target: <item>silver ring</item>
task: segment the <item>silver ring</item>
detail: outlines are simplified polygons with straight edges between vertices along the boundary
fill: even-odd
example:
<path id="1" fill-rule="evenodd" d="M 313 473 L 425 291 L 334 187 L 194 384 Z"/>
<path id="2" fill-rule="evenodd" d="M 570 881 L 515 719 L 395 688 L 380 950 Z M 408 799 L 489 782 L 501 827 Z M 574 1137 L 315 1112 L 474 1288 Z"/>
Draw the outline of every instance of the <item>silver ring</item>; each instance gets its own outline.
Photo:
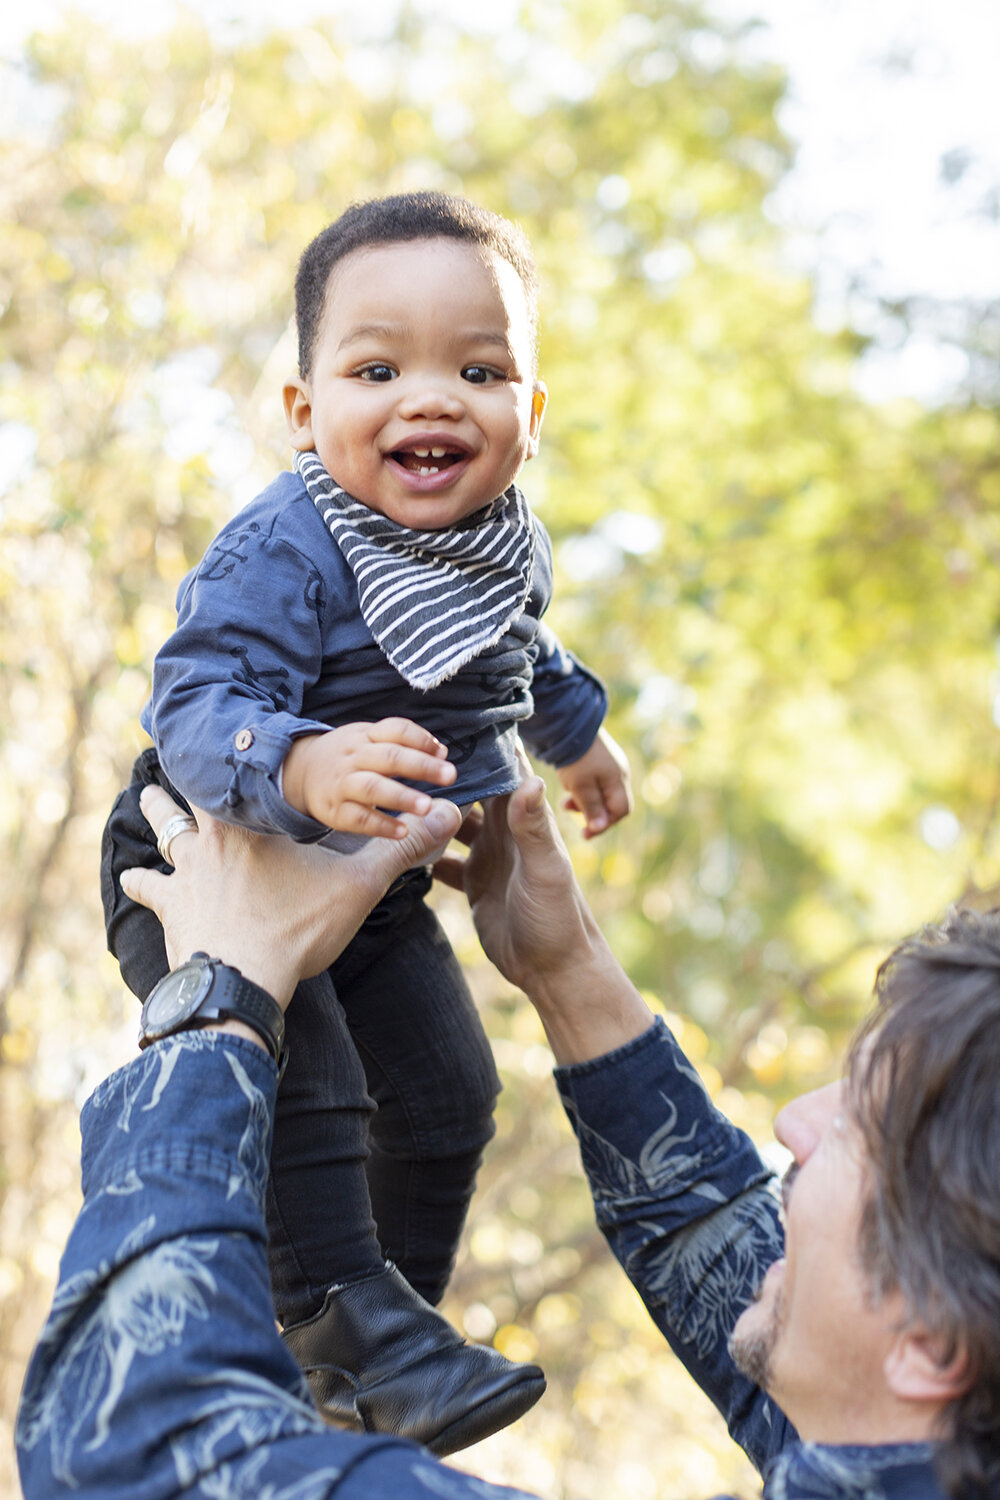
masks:
<path id="1" fill-rule="evenodd" d="M 198 832 L 198 826 L 196 821 L 190 814 L 179 813 L 170 817 L 162 829 L 157 839 L 157 847 L 162 859 L 168 864 L 172 864 L 169 851 L 173 841 L 181 832 Z"/>

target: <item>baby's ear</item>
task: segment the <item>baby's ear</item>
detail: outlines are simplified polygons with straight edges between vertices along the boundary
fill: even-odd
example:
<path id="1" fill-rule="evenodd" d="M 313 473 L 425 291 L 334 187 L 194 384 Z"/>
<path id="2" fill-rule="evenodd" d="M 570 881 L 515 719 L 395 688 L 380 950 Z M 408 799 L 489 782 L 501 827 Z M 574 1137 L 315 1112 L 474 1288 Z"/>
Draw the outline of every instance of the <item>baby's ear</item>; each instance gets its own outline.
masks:
<path id="1" fill-rule="evenodd" d="M 297 377 L 286 382 L 283 388 L 283 403 L 288 433 L 293 447 L 300 451 L 312 451 L 315 446 L 311 423 L 312 416 L 310 387 L 308 381 Z"/>
<path id="2" fill-rule="evenodd" d="M 538 450 L 542 422 L 547 403 L 548 395 L 546 385 L 541 381 L 535 381 L 533 388 L 531 418 L 529 428 L 529 438 L 527 458 L 534 457 Z"/>

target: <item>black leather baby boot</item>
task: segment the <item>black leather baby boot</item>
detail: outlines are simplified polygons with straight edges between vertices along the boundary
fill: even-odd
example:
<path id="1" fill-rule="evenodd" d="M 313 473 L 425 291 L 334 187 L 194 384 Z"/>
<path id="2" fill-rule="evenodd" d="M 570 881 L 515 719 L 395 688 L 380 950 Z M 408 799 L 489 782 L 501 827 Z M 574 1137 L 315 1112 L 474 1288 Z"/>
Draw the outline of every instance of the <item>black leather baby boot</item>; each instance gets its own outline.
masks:
<path id="1" fill-rule="evenodd" d="M 310 1319 L 283 1329 L 284 1340 L 304 1371 L 320 1413 L 333 1424 L 354 1430 L 394 1434 L 416 1440 L 441 1457 L 477 1442 L 515 1421 L 539 1399 L 545 1388 L 545 1376 L 535 1364 L 515 1364 L 488 1346 L 467 1343 L 435 1309 L 415 1292 L 395 1266 L 388 1262 L 385 1269 L 365 1279 L 330 1288 L 321 1310 Z"/>

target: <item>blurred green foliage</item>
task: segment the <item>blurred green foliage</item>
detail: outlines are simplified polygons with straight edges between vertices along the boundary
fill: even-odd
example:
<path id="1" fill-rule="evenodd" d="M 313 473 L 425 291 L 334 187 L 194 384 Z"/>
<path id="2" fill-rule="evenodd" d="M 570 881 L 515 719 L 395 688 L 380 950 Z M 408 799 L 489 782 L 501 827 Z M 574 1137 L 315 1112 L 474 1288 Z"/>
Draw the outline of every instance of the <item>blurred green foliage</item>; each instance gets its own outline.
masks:
<path id="1" fill-rule="evenodd" d="M 621 830 L 584 847 L 567 826 L 579 870 L 613 944 L 639 984 L 674 1014 L 706 1079 L 740 1121 L 764 1136 L 771 1102 L 831 1075 L 887 944 L 958 897 L 985 902 L 997 880 L 996 565 L 1000 555 L 998 411 L 982 404 L 866 406 L 850 383 L 863 340 L 816 327 L 810 282 L 795 270 L 766 205 L 792 154 L 776 123 L 781 75 L 746 59 L 740 36 L 684 0 L 538 0 L 512 32 L 484 39 L 404 6 L 390 34 L 361 43 L 345 21 L 227 43 L 190 18 L 151 40 L 124 42 L 79 17 L 32 41 L 23 65 L 7 69 L 9 121 L 0 167 L 0 409 L 4 418 L 0 632 L 2 873 L 0 1321 L 6 1423 L 75 1202 L 74 1111 L 87 1087 L 132 1049 L 135 1009 L 104 950 L 96 877 L 100 827 L 136 749 L 151 657 L 172 624 L 175 585 L 217 527 L 287 457 L 280 424 L 280 379 L 294 362 L 290 285 L 303 244 L 350 201 L 419 185 L 461 192 L 521 221 L 534 243 L 542 276 L 542 373 L 551 391 L 542 451 L 524 481 L 557 546 L 556 628 L 609 682 L 613 730 L 631 754 L 638 808 Z M 751 1482 L 599 1245 L 537 1022 L 483 963 L 460 905 L 439 901 L 479 991 L 508 1089 L 448 1309 L 473 1334 L 546 1364 L 551 1393 L 521 1425 L 467 1457 L 479 1471 L 557 1496 L 693 1494 Z"/>

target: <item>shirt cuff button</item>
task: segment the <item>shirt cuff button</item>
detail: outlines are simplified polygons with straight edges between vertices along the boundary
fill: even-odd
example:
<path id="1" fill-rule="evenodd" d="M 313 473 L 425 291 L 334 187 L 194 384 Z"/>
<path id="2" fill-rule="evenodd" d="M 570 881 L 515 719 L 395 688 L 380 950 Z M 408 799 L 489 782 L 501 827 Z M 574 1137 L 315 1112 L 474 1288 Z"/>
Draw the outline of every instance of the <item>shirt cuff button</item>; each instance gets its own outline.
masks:
<path id="1" fill-rule="evenodd" d="M 246 751 L 254 744 L 254 737 L 253 732 L 249 729 L 242 729 L 235 735 L 234 740 L 235 748 L 239 751 Z"/>

